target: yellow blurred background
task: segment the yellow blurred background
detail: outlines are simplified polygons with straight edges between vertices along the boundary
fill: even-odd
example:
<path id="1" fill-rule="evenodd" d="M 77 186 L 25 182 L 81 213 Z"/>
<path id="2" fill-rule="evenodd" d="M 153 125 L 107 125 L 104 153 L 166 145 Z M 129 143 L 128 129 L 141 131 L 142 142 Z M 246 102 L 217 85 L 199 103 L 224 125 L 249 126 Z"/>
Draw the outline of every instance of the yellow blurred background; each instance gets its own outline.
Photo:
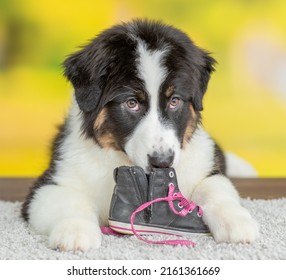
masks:
<path id="1" fill-rule="evenodd" d="M 48 164 L 50 142 L 69 107 L 71 87 L 62 75 L 61 64 L 65 57 L 104 29 L 114 24 L 137 17 L 160 19 L 181 29 L 190 35 L 196 44 L 210 51 L 218 62 L 205 97 L 203 117 L 205 127 L 224 148 L 237 154 L 250 162 L 262 177 L 286 177 L 286 2 L 279 0 L 160 0 L 135 1 L 131 0 L 83 0 L 79 1 L 65 0 L 0 0 L 0 176 L 35 176 L 40 174 Z"/>

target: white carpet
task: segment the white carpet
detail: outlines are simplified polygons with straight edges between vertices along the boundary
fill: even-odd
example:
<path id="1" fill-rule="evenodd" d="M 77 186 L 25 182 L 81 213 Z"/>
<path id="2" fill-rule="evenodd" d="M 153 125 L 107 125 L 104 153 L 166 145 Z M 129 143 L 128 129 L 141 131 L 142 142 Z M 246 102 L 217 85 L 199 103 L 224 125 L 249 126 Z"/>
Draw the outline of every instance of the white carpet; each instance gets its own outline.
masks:
<path id="1" fill-rule="evenodd" d="M 65 260 L 74 259 L 126 259 L 130 260 L 159 259 L 215 259 L 219 260 L 224 259 L 286 259 L 286 198 L 272 200 L 243 200 L 242 203 L 260 223 L 261 231 L 261 238 L 252 244 L 216 244 L 213 240 L 211 236 L 197 235 L 191 238 L 197 244 L 194 248 L 188 247 L 161 245 L 153 245 L 147 244 L 139 240 L 134 236 L 104 236 L 101 248 L 97 250 L 92 250 L 85 253 L 77 252 L 60 252 L 52 250 L 47 247 L 47 238 L 34 233 L 20 217 L 20 211 L 21 203 L 17 202 L 16 203 L 0 201 L 0 259 L 12 259 L 16 260 L 31 259 L 61 259 Z M 156 236 L 155 239 L 165 239 L 167 236 Z"/>

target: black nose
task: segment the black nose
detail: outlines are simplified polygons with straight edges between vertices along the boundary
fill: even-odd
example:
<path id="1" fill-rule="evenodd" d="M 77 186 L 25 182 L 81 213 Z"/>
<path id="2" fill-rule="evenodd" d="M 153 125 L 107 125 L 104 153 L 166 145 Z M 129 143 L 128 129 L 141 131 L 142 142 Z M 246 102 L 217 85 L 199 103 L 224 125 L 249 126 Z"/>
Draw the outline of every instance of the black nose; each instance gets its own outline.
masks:
<path id="1" fill-rule="evenodd" d="M 148 155 L 149 160 L 149 164 L 153 167 L 156 168 L 165 168 L 169 167 L 173 164 L 174 158 L 174 153 L 167 155 L 159 155 L 156 153 L 152 155 Z"/>

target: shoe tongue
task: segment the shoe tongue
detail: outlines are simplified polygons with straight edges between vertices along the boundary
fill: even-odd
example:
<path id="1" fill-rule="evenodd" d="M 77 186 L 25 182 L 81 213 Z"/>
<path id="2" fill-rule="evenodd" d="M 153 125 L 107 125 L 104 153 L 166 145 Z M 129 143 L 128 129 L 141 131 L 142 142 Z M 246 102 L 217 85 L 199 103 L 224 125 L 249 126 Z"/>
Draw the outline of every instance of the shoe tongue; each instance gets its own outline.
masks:
<path id="1" fill-rule="evenodd" d="M 165 197 L 168 195 L 169 185 L 171 182 L 175 187 L 175 192 L 179 192 L 175 169 L 170 167 L 171 168 L 153 168 L 151 171 L 149 179 L 149 193 L 152 199 L 155 199 L 161 197 Z"/>

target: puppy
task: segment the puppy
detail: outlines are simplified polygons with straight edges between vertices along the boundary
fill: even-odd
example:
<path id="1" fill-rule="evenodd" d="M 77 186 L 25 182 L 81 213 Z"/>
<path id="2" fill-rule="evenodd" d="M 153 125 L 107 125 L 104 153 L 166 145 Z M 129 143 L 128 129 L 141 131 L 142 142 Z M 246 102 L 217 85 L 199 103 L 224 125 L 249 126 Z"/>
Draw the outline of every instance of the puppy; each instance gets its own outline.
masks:
<path id="1" fill-rule="evenodd" d="M 180 189 L 185 196 L 202 207 L 204 212 L 203 218 L 217 242 L 253 242 L 258 236 L 258 226 L 246 209 L 241 206 L 239 195 L 230 181 L 225 175 L 226 168 L 224 155 L 220 148 L 201 126 L 202 99 L 206 91 L 210 76 L 214 69 L 215 60 L 205 51 L 195 46 L 186 34 L 175 28 L 161 23 L 144 20 L 136 20 L 129 23 L 115 26 L 105 31 L 76 53 L 67 58 L 64 63 L 65 75 L 75 88 L 70 110 L 53 144 L 52 155 L 49 167 L 39 178 L 32 188 L 22 208 L 22 215 L 38 233 L 48 235 L 50 247 L 62 250 L 86 250 L 99 247 L 101 243 L 100 225 L 107 225 L 109 206 L 114 185 L 113 176 L 113 169 L 122 165 L 138 165 L 148 173 L 151 167 L 172 167 L 176 168 Z"/>

